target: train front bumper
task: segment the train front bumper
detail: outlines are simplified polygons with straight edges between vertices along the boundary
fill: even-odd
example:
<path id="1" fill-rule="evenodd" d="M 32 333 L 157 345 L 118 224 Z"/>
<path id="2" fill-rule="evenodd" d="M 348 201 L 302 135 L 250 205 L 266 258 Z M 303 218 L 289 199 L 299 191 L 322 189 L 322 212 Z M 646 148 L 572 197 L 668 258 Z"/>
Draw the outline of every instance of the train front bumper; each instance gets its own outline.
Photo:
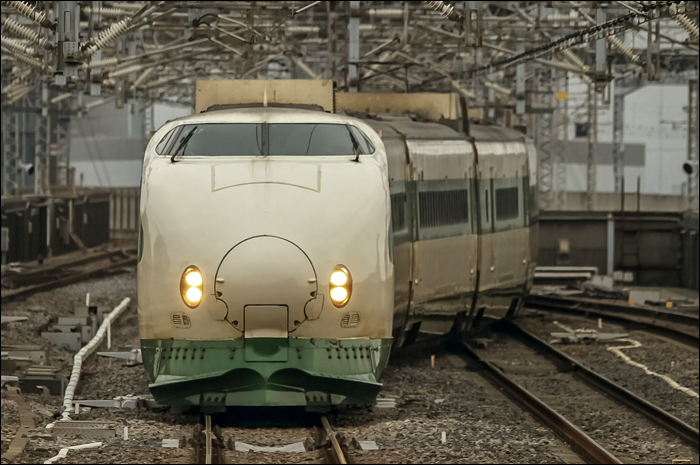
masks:
<path id="1" fill-rule="evenodd" d="M 159 404 L 201 408 L 214 411 L 229 406 L 305 406 L 310 409 L 322 409 L 335 405 L 372 405 L 382 386 L 378 380 L 387 364 L 392 340 L 388 339 L 254 338 L 232 340 L 202 341 L 170 339 L 141 339 L 141 346 L 144 365 L 151 381 L 148 387 Z"/>

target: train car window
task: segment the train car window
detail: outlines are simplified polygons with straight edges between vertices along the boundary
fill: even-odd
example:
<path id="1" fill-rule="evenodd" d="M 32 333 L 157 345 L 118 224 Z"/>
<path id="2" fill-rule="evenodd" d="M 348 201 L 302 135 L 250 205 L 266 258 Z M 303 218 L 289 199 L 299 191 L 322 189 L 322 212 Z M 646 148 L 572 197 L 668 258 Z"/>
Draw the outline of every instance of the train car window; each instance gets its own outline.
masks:
<path id="1" fill-rule="evenodd" d="M 489 191 L 487 188 L 485 191 L 485 218 L 487 223 L 489 223 L 490 222 L 489 217 L 489 204 L 490 206 L 489 199 Z"/>
<path id="2" fill-rule="evenodd" d="M 406 192 L 400 192 L 398 193 L 392 194 L 390 198 L 391 202 L 391 209 L 393 231 L 398 232 L 404 230 L 406 227 L 405 206 L 406 204 Z"/>
<path id="3" fill-rule="evenodd" d="M 348 127 L 350 130 L 354 138 L 360 146 L 361 150 L 361 154 L 370 154 L 375 152 L 375 148 L 367 136 L 360 130 L 357 127 L 349 125 Z"/>
<path id="4" fill-rule="evenodd" d="M 497 221 L 509 220 L 517 218 L 519 215 L 519 208 L 518 187 L 513 187 L 496 189 L 496 217 Z"/>
<path id="5" fill-rule="evenodd" d="M 263 155 L 262 124 L 198 124 L 184 125 L 167 155 L 202 156 L 258 156 Z"/>
<path id="6" fill-rule="evenodd" d="M 348 126 L 340 124 L 269 124 L 269 156 L 331 156 L 352 155 L 363 154 L 362 145 L 353 139 Z"/>
<path id="7" fill-rule="evenodd" d="M 156 153 L 160 155 L 164 155 L 165 153 L 166 147 L 168 144 L 173 135 L 180 129 L 178 128 L 174 128 L 165 135 L 157 145 L 156 148 Z"/>
<path id="8" fill-rule="evenodd" d="M 423 192 L 419 192 L 420 228 L 426 228 L 468 223 L 468 194 L 466 189 L 459 189 L 457 190 L 433 191 Z"/>

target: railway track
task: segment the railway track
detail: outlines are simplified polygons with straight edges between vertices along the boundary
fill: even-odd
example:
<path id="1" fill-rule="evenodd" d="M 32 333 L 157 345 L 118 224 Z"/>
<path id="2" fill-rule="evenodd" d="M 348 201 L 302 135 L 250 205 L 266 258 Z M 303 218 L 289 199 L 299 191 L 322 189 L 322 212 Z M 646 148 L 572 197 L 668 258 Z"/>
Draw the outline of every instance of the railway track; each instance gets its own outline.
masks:
<path id="1" fill-rule="evenodd" d="M 225 464 L 225 453 L 226 447 L 221 428 L 217 425 L 212 423 L 212 416 L 204 415 L 202 421 L 195 426 L 191 443 L 193 448 L 194 464 Z M 326 416 L 321 416 L 313 429 L 312 439 L 309 443 L 312 450 L 319 450 L 322 463 L 344 465 L 348 463 L 346 449 L 343 444 L 342 437 L 334 429 Z"/>
<path id="2" fill-rule="evenodd" d="M 543 295 L 531 294 L 527 299 L 527 303 L 536 306 L 542 305 L 561 306 L 574 306 L 581 309 L 589 309 L 595 311 L 604 311 L 622 315 L 628 315 L 634 317 L 641 317 L 650 319 L 700 327 L 700 320 L 697 316 L 653 308 L 634 306 L 624 304 L 614 303 L 592 299 Z"/>
<path id="3" fill-rule="evenodd" d="M 479 373 L 491 383 L 512 401 L 528 412 L 552 430 L 567 443 L 580 455 L 593 463 L 604 464 L 619 464 L 623 463 L 611 453 L 576 426 L 545 403 L 507 376 L 496 365 L 481 358 L 469 345 L 465 340 L 457 340 L 455 345 L 456 349 L 475 363 L 483 370 Z"/>
<path id="4" fill-rule="evenodd" d="M 97 253 L 51 267 L 14 274 L 6 274 L 2 279 L 2 284 L 4 288 L 1 295 L 1 303 L 5 303 L 28 297 L 34 293 L 46 291 L 77 282 L 86 280 L 108 271 L 135 265 L 138 258 L 128 250 L 121 249 Z"/>
<path id="5" fill-rule="evenodd" d="M 597 305 L 593 302 L 583 302 L 546 296 L 529 296 L 526 302 L 527 308 L 531 309 L 597 319 L 602 318 L 610 322 L 623 326 L 641 330 L 671 339 L 694 348 L 698 347 L 700 340 L 697 333 L 687 331 L 697 327 L 699 318 L 668 312 L 651 312 L 647 309 L 640 309 L 633 307 L 613 306 L 606 304 Z M 685 326 L 683 330 L 677 326 Z"/>
<path id="6" fill-rule="evenodd" d="M 683 440 L 696 449 L 700 447 L 700 436 L 698 430 L 665 411 L 581 364 L 581 363 L 537 337 L 529 333 L 511 321 L 503 320 L 497 324 L 495 329 L 508 334 L 529 346 L 552 361 L 562 370 L 569 371 L 588 385 L 610 398 L 642 415 Z"/>
<path id="7" fill-rule="evenodd" d="M 204 415 L 202 421 L 195 426 L 192 441 L 192 445 L 194 449 L 194 464 L 225 464 L 224 451 L 224 444 L 220 429 L 217 425 L 212 426 L 212 422 L 211 415 Z"/>

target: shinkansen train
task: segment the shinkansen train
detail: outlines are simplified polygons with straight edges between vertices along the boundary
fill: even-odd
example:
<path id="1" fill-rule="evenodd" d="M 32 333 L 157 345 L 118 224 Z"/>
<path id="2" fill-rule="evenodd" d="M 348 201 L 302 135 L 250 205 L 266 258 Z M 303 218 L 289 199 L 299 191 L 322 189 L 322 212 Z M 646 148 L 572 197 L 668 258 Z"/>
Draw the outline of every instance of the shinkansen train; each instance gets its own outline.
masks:
<path id="1" fill-rule="evenodd" d="M 421 331 L 436 334 L 473 329 L 484 317 L 502 317 L 516 314 L 531 283 L 534 267 L 533 145 L 518 131 L 472 124 L 467 134 L 436 122 L 419 122 L 407 116 L 367 115 L 361 118 L 299 106 L 257 104 L 210 110 L 170 122 L 156 132 L 146 149 L 141 188 L 141 226 L 139 234 L 138 301 L 142 353 L 153 396 L 160 404 L 217 411 L 229 406 L 305 406 L 310 409 L 374 404 L 392 348 L 410 344 Z"/>

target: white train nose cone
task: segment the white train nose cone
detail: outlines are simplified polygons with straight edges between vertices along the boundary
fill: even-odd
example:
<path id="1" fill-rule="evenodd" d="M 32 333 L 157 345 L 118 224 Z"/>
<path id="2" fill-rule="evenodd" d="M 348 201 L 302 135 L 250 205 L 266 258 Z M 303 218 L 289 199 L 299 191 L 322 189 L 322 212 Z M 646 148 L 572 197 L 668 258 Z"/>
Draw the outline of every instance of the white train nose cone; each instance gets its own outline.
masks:
<path id="1" fill-rule="evenodd" d="M 242 242 L 229 251 L 221 262 L 216 278 L 216 293 L 228 306 L 227 320 L 244 333 L 250 330 L 251 334 L 264 332 L 264 328 L 257 327 L 266 324 L 264 319 L 246 318 L 245 306 L 284 306 L 288 308 L 287 326 L 289 330 L 293 330 L 306 319 L 304 309 L 307 303 L 315 298 L 318 292 L 314 269 L 308 257 L 298 246 L 288 240 L 271 236 L 258 236 Z"/>

